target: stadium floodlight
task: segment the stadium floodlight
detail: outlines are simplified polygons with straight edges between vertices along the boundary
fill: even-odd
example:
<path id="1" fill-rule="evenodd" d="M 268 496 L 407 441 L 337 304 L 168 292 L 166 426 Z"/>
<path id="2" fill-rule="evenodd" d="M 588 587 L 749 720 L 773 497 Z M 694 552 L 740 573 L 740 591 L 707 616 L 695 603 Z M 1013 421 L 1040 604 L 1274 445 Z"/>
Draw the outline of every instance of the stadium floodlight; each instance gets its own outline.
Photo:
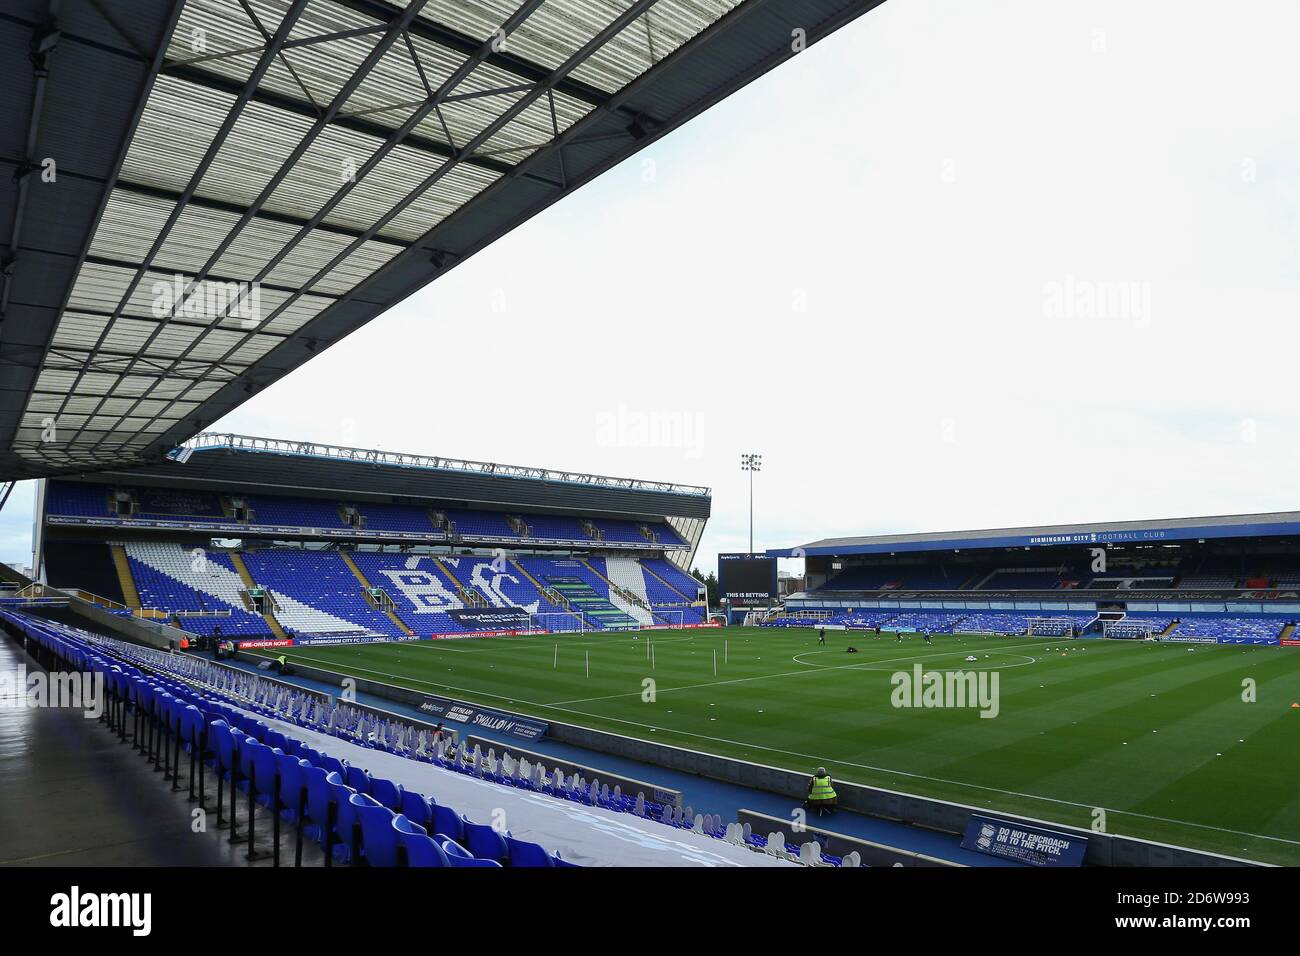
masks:
<path id="1" fill-rule="evenodd" d="M 749 472 L 749 496 L 750 500 L 749 517 L 749 553 L 753 553 L 754 546 L 753 541 L 753 474 L 761 470 L 762 458 L 761 454 L 753 453 L 741 453 L 741 467 L 743 471 Z"/>

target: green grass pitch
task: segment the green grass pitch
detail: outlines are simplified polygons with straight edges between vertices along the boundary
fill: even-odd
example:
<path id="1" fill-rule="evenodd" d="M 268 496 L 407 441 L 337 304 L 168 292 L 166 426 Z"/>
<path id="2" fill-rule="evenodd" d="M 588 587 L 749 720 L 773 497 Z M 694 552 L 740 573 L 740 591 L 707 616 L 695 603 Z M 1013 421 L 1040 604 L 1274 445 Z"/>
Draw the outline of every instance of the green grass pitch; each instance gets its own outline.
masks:
<path id="1" fill-rule="evenodd" d="M 289 649 L 288 657 L 363 677 L 523 713 L 807 772 L 824 764 L 835 777 L 1089 828 L 1099 807 L 1108 831 L 1276 863 L 1300 865 L 1300 708 L 1300 649 L 942 634 L 929 647 L 919 638 L 828 631 L 828 647 L 819 647 L 814 630 L 727 629 L 451 640 Z M 985 670 L 999 674 L 999 715 L 981 719 L 978 709 L 893 707 L 891 676 L 920 662 L 926 671 Z M 643 701 L 644 679 L 655 680 L 655 700 Z M 1244 701 L 1248 677 L 1255 687 L 1255 702 Z"/>

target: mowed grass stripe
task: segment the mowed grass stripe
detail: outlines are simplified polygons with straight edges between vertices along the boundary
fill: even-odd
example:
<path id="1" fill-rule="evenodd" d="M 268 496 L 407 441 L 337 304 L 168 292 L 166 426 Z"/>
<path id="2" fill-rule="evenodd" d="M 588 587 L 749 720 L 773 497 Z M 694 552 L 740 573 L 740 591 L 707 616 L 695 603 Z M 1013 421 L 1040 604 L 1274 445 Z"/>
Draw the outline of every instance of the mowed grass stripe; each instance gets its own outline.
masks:
<path id="1" fill-rule="evenodd" d="M 1176 746 L 1179 740 L 1171 733 L 1173 720 L 1185 712 L 1186 703 L 1168 698 L 1178 687 L 1189 694 L 1192 687 L 1207 696 L 1227 686 L 1219 663 L 1206 654 L 1199 658 L 1179 657 L 1173 666 L 1164 669 L 1154 658 L 1121 680 L 1112 679 L 1116 658 L 1107 654 L 1107 671 L 1097 670 L 1098 658 L 1091 658 L 1070 682 L 1076 688 L 1059 702 L 1047 698 L 1040 705 L 1022 711 L 1017 700 L 1004 698 L 1004 707 L 1014 709 L 1016 718 L 1028 718 L 1003 724 L 1019 735 L 999 748 L 988 747 L 946 767 L 945 776 L 987 776 L 986 771 L 1055 797 L 1075 793 L 1075 799 L 1116 808 L 1131 808 L 1145 789 L 1157 789 L 1159 780 L 1136 771 L 1149 765 L 1148 746 Z M 1127 765 L 1135 772 L 1098 776 L 1097 764 Z M 1111 775 L 1124 778 L 1123 791 L 1103 789 Z M 1025 760 L 1024 748 L 1037 743 L 1043 760 Z M 1046 765 L 1052 769 L 1029 780 L 1018 774 Z M 1087 728 L 1083 734 L 1063 733 L 1065 727 L 1076 728 L 1080 718 L 1086 718 Z M 1197 681 L 1189 670 L 1201 675 L 1207 669 L 1212 672 Z"/>

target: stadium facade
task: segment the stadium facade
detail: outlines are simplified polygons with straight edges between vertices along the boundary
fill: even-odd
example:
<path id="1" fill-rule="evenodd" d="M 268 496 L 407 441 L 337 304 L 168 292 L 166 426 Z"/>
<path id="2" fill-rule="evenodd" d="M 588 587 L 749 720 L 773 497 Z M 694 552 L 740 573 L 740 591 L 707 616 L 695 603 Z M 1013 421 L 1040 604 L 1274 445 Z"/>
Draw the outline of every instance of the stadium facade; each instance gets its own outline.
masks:
<path id="1" fill-rule="evenodd" d="M 1300 618 L 1300 511 L 1262 514 L 831 538 L 768 553 L 778 557 L 806 559 L 806 590 L 787 599 L 783 621 L 885 629 L 1003 633 L 1096 634 L 1117 637 L 1159 637 L 1164 640 L 1293 645 L 1296 620 Z"/>

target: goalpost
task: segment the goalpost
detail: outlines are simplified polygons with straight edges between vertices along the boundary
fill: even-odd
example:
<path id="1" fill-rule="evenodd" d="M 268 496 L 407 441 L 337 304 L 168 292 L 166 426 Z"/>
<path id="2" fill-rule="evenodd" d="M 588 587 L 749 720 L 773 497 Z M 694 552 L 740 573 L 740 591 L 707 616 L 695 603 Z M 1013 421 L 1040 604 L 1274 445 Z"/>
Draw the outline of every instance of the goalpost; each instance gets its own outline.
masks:
<path id="1" fill-rule="evenodd" d="M 554 611 L 529 614 L 529 633 L 584 633 L 589 629 L 585 619 L 581 612 L 569 611 Z"/>
<path id="2" fill-rule="evenodd" d="M 654 609 L 652 613 L 654 617 L 660 618 L 663 626 L 676 629 L 680 629 L 684 627 L 685 620 L 684 616 L 685 612 L 680 609 L 663 608 L 665 609 Z"/>

